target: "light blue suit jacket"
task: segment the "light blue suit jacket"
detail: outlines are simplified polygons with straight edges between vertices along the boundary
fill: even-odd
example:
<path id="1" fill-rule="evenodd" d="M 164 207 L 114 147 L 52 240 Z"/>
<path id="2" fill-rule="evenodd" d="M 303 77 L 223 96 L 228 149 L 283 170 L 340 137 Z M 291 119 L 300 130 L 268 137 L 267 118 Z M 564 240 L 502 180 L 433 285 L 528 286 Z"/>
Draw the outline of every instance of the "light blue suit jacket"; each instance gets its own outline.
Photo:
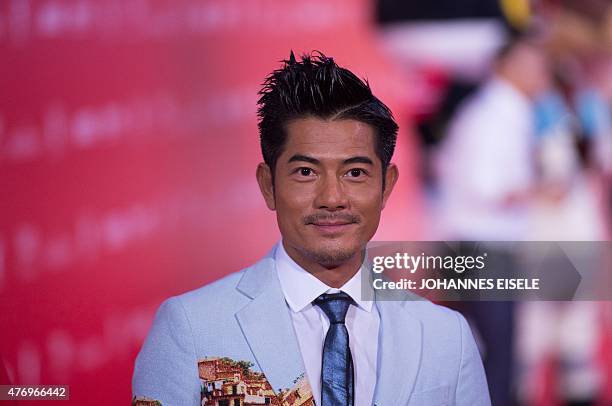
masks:
<path id="1" fill-rule="evenodd" d="M 201 288 L 167 300 L 160 306 L 148 336 L 136 360 L 133 381 L 133 394 L 158 400 L 164 405 L 200 405 L 202 387 L 206 385 L 198 365 L 202 360 L 223 357 L 238 361 L 251 361 L 254 371 L 262 372 L 274 391 L 294 386 L 300 376 L 308 380 L 287 305 L 275 269 L 274 252 L 270 253 L 254 265 Z M 376 303 L 380 316 L 377 381 L 375 388 L 373 404 L 378 406 L 407 405 L 462 405 L 471 406 L 490 405 L 488 389 L 480 356 L 468 325 L 459 313 L 428 301 L 382 300 L 377 291 Z"/>

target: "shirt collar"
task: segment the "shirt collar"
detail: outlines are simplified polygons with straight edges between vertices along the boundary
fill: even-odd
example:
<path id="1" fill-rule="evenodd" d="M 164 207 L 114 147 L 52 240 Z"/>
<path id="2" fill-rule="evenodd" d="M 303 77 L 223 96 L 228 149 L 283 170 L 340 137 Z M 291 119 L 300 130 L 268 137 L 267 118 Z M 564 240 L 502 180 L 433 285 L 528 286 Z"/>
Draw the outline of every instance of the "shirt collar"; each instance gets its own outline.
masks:
<path id="1" fill-rule="evenodd" d="M 496 100 L 503 100 L 505 104 L 505 109 L 513 111 L 519 111 L 527 117 L 531 114 L 533 103 L 529 97 L 514 86 L 507 80 L 500 76 L 494 76 L 488 85 L 493 92 Z M 503 97 L 499 95 L 503 93 Z"/>
<path id="2" fill-rule="evenodd" d="M 315 300 L 319 296 L 324 293 L 334 293 L 341 291 L 349 295 L 354 301 L 358 307 L 368 312 L 372 310 L 372 301 L 362 299 L 361 284 L 361 275 L 364 265 L 362 265 L 356 274 L 339 289 L 332 288 L 321 281 L 298 265 L 287 253 L 283 246 L 282 241 L 277 244 L 275 251 L 275 255 L 276 269 L 285 298 L 292 311 L 299 312 L 303 310 Z"/>

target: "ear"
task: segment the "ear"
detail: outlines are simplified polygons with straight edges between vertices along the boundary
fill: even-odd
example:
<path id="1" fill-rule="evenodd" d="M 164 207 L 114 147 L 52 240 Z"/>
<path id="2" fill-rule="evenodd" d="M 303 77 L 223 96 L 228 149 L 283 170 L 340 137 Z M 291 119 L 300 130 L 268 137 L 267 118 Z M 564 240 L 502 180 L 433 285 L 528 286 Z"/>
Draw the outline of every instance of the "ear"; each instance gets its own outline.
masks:
<path id="1" fill-rule="evenodd" d="M 385 177 L 385 190 L 383 191 L 383 195 L 382 208 L 384 208 L 389 197 L 394 188 L 399 176 L 399 172 L 397 167 L 394 163 L 390 163 L 384 175 Z"/>
<path id="2" fill-rule="evenodd" d="M 256 172 L 256 176 L 259 187 L 267 206 L 271 210 L 275 210 L 274 186 L 273 183 L 271 170 L 267 164 L 262 162 L 258 164 Z"/>

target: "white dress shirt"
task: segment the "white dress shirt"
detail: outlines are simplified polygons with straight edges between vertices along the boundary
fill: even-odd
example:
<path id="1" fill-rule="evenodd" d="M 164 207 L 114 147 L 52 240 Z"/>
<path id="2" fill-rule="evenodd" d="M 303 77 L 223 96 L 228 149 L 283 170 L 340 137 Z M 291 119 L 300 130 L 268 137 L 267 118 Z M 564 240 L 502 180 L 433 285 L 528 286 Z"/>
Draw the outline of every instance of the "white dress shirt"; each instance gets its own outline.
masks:
<path id="1" fill-rule="evenodd" d="M 345 322 L 349 335 L 349 343 L 354 365 L 355 406 L 371 406 L 376 382 L 378 339 L 380 316 L 373 301 L 362 300 L 361 283 L 361 269 L 339 289 L 331 288 L 302 268 L 286 253 L 281 240 L 277 245 L 275 252 L 276 267 L 282 290 L 290 310 L 292 322 L 296 333 L 301 353 L 316 403 L 321 405 L 321 383 L 322 353 L 325 336 L 329 327 L 329 321 L 324 313 L 319 307 L 312 304 L 313 300 L 324 293 L 336 293 L 340 291 L 348 294 L 357 304 L 350 306 L 347 312 Z"/>
<path id="2" fill-rule="evenodd" d="M 489 240 L 523 240 L 529 228 L 529 209 L 527 203 L 519 203 L 509 206 L 502 204 L 510 194 L 527 191 L 534 184 L 534 119 L 530 100 L 502 78 L 495 77 L 490 80 L 473 96 L 461 106 L 449 126 L 449 132 L 437 157 L 437 171 L 440 189 L 440 215 L 450 239 Z"/>

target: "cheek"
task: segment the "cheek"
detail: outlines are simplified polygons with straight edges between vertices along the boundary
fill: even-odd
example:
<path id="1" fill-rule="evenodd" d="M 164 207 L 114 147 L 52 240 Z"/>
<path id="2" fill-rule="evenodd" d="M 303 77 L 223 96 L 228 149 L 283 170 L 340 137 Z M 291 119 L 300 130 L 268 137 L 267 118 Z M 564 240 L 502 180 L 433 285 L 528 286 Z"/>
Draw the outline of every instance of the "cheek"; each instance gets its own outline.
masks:
<path id="1" fill-rule="evenodd" d="M 368 193 L 361 193 L 352 200 L 352 211 L 361 217 L 360 232 L 361 236 L 358 238 L 365 238 L 370 239 L 378 227 L 382 208 L 382 191 L 371 191 Z"/>
<path id="2" fill-rule="evenodd" d="M 302 211 L 310 208 L 312 204 L 312 200 L 309 196 L 309 192 L 306 190 L 300 190 L 300 188 L 294 188 L 290 189 L 286 189 L 276 195 L 276 204 L 284 210 L 295 212 L 296 211 Z"/>
<path id="3" fill-rule="evenodd" d="M 369 188 L 366 190 L 360 190 L 353 193 L 350 199 L 353 210 L 365 216 L 371 217 L 382 210 L 382 199 L 383 197 L 382 190 Z"/>
<path id="4" fill-rule="evenodd" d="M 275 198 L 277 218 L 280 226 L 285 228 L 292 225 L 301 225 L 303 222 L 303 217 L 311 212 L 312 200 L 307 197 L 307 194 L 302 191 L 294 189 L 289 190 L 285 189 L 276 193 Z"/>

